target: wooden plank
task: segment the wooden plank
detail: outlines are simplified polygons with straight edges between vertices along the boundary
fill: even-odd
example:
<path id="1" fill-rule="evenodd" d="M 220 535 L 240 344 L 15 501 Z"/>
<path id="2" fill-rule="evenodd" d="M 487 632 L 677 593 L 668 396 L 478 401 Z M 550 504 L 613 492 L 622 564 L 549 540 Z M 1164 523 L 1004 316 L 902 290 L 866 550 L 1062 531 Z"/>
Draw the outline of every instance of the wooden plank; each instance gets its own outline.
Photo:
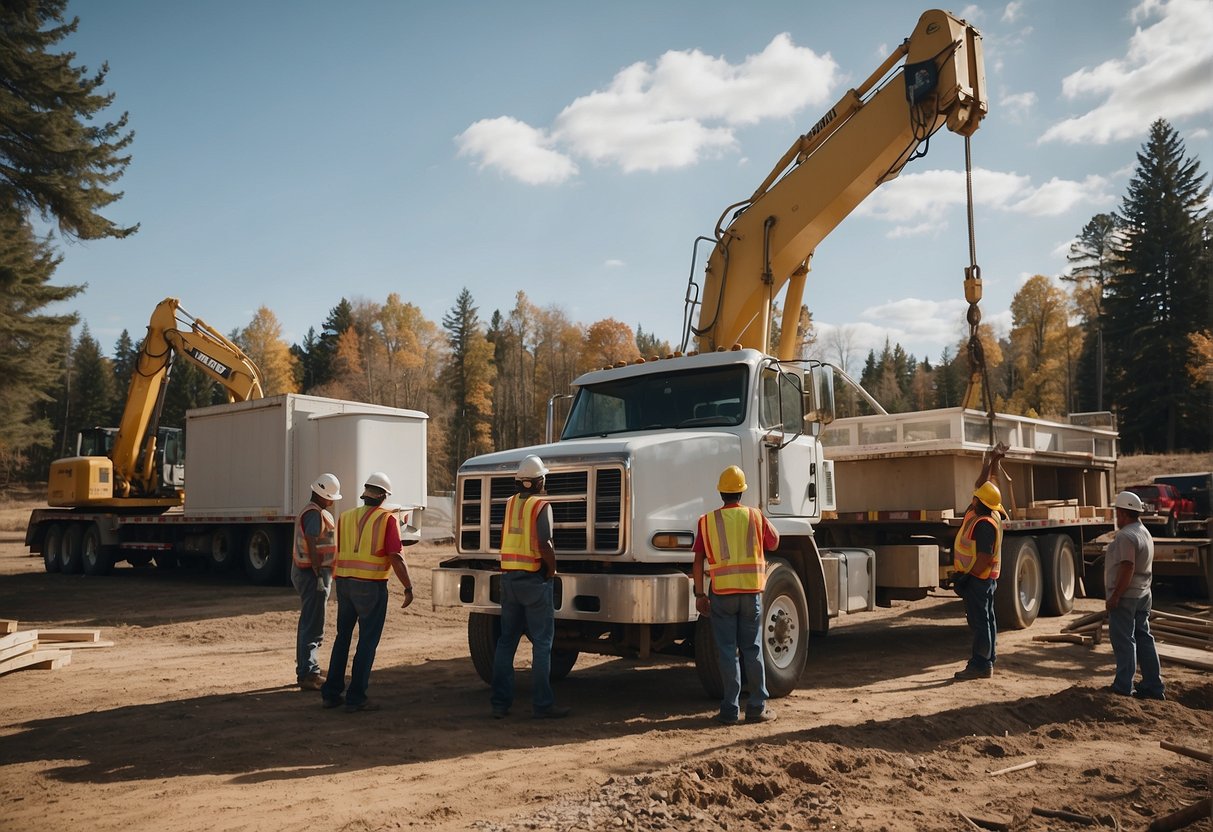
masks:
<path id="1" fill-rule="evenodd" d="M 75 650 L 97 648 L 107 648 L 115 646 L 115 642 L 107 640 L 106 641 L 88 642 L 56 643 L 44 644 L 38 642 L 39 646 L 50 649 L 57 647 L 61 649 L 68 649 Z"/>
<path id="2" fill-rule="evenodd" d="M 37 643 L 36 639 L 27 639 L 26 641 L 4 648 L 0 648 L 0 662 L 16 656 L 22 655 L 37 649 Z"/>
<path id="3" fill-rule="evenodd" d="M 1164 740 L 1160 742 L 1160 747 L 1207 763 L 1213 763 L 1213 753 L 1170 742 Z"/>
<path id="4" fill-rule="evenodd" d="M 17 631 L 18 621 L 9 619 L 0 619 L 0 635 L 7 635 Z"/>
<path id="5" fill-rule="evenodd" d="M 0 675 L 23 669 L 57 669 L 71 663 L 71 650 L 65 650 L 51 649 L 49 650 L 37 650 L 24 655 L 15 657 L 0 663 Z"/>
<path id="6" fill-rule="evenodd" d="M 1187 623 L 1207 627 L 1213 627 L 1213 620 L 1202 618 L 1182 615 L 1156 609 L 1151 611 L 1151 617 L 1172 620 L 1183 623 Z"/>
<path id="7" fill-rule="evenodd" d="M 1184 647 L 1176 645 L 1160 644 L 1157 649 L 1159 658 L 1165 662 L 1184 666 L 1206 671 L 1213 672 L 1213 657 L 1207 651 Z"/>
<path id="8" fill-rule="evenodd" d="M 37 631 L 30 631 L 21 631 L 0 637 L 0 650 L 19 645 L 37 641 Z"/>
<path id="9" fill-rule="evenodd" d="M 1033 636 L 1032 640 L 1037 642 L 1060 643 L 1069 643 L 1085 645 L 1092 645 L 1094 640 L 1093 636 L 1074 633 L 1067 633 L 1063 634 L 1046 634 Z"/>
<path id="10" fill-rule="evenodd" d="M 80 628 L 38 628 L 36 631 L 38 640 L 43 643 L 54 642 L 95 642 L 100 640 L 100 629 Z"/>
<path id="11" fill-rule="evenodd" d="M 1103 622 L 1107 616 L 1106 610 L 1099 611 L 1086 614 L 1068 623 L 1062 628 L 1063 632 L 1069 632 L 1093 623 L 1097 621 Z"/>
<path id="12" fill-rule="evenodd" d="M 1207 639 L 1202 639 L 1179 635 L 1164 631 L 1151 631 L 1157 641 L 1179 645 L 1208 653 L 1213 649 L 1213 644 Z"/>

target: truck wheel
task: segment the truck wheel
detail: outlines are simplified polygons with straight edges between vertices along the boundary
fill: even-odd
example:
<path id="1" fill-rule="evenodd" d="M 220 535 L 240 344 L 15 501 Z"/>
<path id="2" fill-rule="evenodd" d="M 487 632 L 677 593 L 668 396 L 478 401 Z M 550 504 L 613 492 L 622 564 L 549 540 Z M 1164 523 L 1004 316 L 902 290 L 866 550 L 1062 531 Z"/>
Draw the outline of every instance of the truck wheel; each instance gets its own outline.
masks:
<path id="1" fill-rule="evenodd" d="M 62 546 L 64 530 L 62 524 L 52 523 L 47 528 L 42 544 L 42 551 L 44 563 L 44 568 L 47 573 L 60 572 L 59 553 Z"/>
<path id="2" fill-rule="evenodd" d="M 708 616 L 701 616 L 696 620 L 694 635 L 694 655 L 696 670 L 704 690 L 709 698 L 720 700 L 723 694 L 723 683 L 721 678 L 716 646 Z"/>
<path id="3" fill-rule="evenodd" d="M 1073 609 L 1077 582 L 1077 574 L 1075 564 L 1075 548 L 1071 538 L 1064 534 L 1040 536 L 1037 543 L 1044 577 L 1044 593 L 1041 614 L 1047 616 L 1060 616 L 1068 613 Z"/>
<path id="4" fill-rule="evenodd" d="M 771 698 L 781 698 L 791 693 L 797 686 L 808 657 L 809 633 L 807 599 L 802 585 L 794 570 L 785 561 L 773 560 L 769 562 L 763 599 L 763 624 L 761 633 L 767 688 Z"/>
<path id="5" fill-rule="evenodd" d="M 500 616 L 491 614 L 474 612 L 469 614 L 468 623 L 468 639 L 470 655 L 476 672 L 485 683 L 491 685 L 493 674 L 493 665 L 497 642 L 501 633 Z"/>
<path id="6" fill-rule="evenodd" d="M 1032 624 L 1040 612 L 1042 595 L 1042 573 L 1039 553 L 1034 538 L 1027 536 L 1018 536 L 1003 539 L 1001 571 L 994 599 L 994 606 L 997 624 L 1000 629 L 1024 629 Z"/>
<path id="7" fill-rule="evenodd" d="M 82 571 L 82 547 L 83 525 L 79 523 L 71 523 L 67 525 L 59 551 L 59 567 L 61 572 L 65 574 L 75 574 Z"/>
<path id="8" fill-rule="evenodd" d="M 563 680 L 571 673 L 579 656 L 579 652 L 575 650 L 559 649 L 554 648 L 551 655 L 550 678 L 552 682 Z"/>
<path id="9" fill-rule="evenodd" d="M 214 571 L 228 571 L 233 568 L 239 559 L 241 543 L 240 530 L 234 527 L 224 526 L 213 531 L 210 540 L 210 548 L 209 563 Z"/>
<path id="10" fill-rule="evenodd" d="M 85 574 L 91 576 L 99 576 L 108 574 L 111 570 L 113 565 L 113 554 L 110 548 L 102 545 L 102 538 L 100 529 L 96 523 L 89 523 L 84 530 L 81 547 L 82 551 L 82 567 Z"/>
<path id="11" fill-rule="evenodd" d="M 283 574 L 284 554 L 278 535 L 272 526 L 262 525 L 254 528 L 247 538 L 244 553 L 244 568 L 249 580 L 258 585 L 269 585 L 279 580 Z"/>

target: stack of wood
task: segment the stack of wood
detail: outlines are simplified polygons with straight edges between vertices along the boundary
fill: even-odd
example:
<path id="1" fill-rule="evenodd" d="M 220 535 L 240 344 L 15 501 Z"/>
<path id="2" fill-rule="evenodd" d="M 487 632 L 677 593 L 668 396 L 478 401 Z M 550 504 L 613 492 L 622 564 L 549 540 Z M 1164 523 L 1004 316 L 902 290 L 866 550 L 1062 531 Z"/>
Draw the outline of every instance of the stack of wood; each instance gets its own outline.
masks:
<path id="1" fill-rule="evenodd" d="M 38 629 L 20 630 L 16 620 L 0 619 L 0 675 L 23 669 L 58 669 L 70 663 L 72 649 L 100 648 L 113 646 L 113 641 L 101 641 L 99 629 L 73 628 Z"/>
<path id="2" fill-rule="evenodd" d="M 1027 507 L 1016 507 L 1012 513 L 1013 518 L 1019 520 L 1072 520 L 1090 518 L 1109 520 L 1113 519 L 1113 508 L 1085 505 L 1080 505 L 1077 499 L 1054 499 L 1052 500 L 1035 500 Z"/>
<path id="3" fill-rule="evenodd" d="M 1173 663 L 1204 670 L 1213 670 L 1213 620 L 1156 610 L 1150 612 L 1150 629 L 1159 647 L 1159 656 Z M 1059 634 L 1034 636 L 1032 641 L 1074 643 L 1093 647 L 1106 638 L 1107 612 L 1102 610 L 1084 615 L 1065 625 Z"/>

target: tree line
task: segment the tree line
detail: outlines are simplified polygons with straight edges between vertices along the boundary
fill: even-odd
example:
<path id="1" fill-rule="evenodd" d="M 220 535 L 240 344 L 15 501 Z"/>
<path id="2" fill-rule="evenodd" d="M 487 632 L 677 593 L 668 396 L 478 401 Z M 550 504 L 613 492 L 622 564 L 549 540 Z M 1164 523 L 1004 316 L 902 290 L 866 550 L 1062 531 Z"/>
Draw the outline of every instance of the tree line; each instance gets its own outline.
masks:
<path id="1" fill-rule="evenodd" d="M 1125 451 L 1208 451 L 1213 430 L 1209 186 L 1171 125 L 1154 122 L 1118 212 L 1096 215 L 1078 232 L 1061 282 L 1040 274 L 1027 280 L 1012 299 L 1012 328 L 1000 337 L 985 325 L 980 328 L 996 410 L 1051 419 L 1090 409 L 1115 411 Z M 42 480 L 49 460 L 73 452 L 76 430 L 118 422 L 138 345 L 127 330 L 107 351 L 74 315 L 49 315 L 46 307 L 70 300 L 84 288 L 52 283 L 59 260 L 53 235 L 37 236 L 31 220 L 53 221 L 65 239 L 123 238 L 139 230 L 107 221 L 101 212 L 122 195 L 113 188 L 130 160 L 127 115 L 99 124 L 94 116 L 110 107 L 114 95 L 101 92 L 107 68 L 92 74 L 51 49 L 78 24 L 62 18 L 67 0 L 25 0 L 0 6 L 0 35 L 18 47 L 9 57 L 10 82 L 0 104 L 0 479 Z M 231 336 L 262 369 L 268 394 L 298 392 L 420 410 L 429 414 L 430 489 L 449 490 L 459 463 L 474 454 L 544 441 L 548 402 L 585 370 L 670 352 L 670 344 L 612 318 L 585 325 L 571 320 L 558 305 L 540 306 L 519 290 L 512 308 L 483 317 L 466 287 L 437 324 L 395 292 L 379 300 L 343 296 L 299 344 L 286 343 L 274 312 L 265 306 Z M 890 412 L 959 406 L 969 375 L 967 351 L 960 339 L 934 361 L 910 355 L 896 342 L 868 353 L 858 379 Z M 177 361 L 166 392 L 161 424 L 183 425 L 186 410 L 223 401 L 223 391 L 187 361 Z M 853 369 L 853 335 L 844 326 L 819 339 L 807 309 L 802 308 L 796 337 L 799 353 Z M 867 413 L 864 401 L 843 387 L 839 395 L 840 416 Z"/>

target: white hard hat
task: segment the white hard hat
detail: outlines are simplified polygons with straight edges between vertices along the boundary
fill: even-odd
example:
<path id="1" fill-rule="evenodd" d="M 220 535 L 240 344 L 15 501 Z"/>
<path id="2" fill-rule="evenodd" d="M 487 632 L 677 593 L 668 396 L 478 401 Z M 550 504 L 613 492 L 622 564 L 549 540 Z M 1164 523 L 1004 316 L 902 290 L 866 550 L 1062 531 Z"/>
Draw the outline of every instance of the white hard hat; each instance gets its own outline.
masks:
<path id="1" fill-rule="evenodd" d="M 324 473 L 317 478 L 311 485 L 312 491 L 329 500 L 334 501 L 341 499 L 339 479 L 331 473 Z"/>
<path id="2" fill-rule="evenodd" d="M 380 489 L 387 495 L 392 494 L 392 488 L 390 479 L 384 472 L 373 472 L 367 479 L 365 483 L 365 487 L 373 487 Z M 365 492 L 365 488 L 363 496 L 368 496 Z"/>
<path id="3" fill-rule="evenodd" d="M 1142 501 L 1138 495 L 1130 491 L 1122 491 L 1117 494 L 1114 501 L 1114 506 L 1119 509 L 1127 510 L 1139 514 L 1145 511 Z"/>
<path id="4" fill-rule="evenodd" d="M 529 455 L 520 462 L 515 477 L 516 480 L 532 480 L 547 476 L 548 471 L 541 458 L 536 455 Z"/>

